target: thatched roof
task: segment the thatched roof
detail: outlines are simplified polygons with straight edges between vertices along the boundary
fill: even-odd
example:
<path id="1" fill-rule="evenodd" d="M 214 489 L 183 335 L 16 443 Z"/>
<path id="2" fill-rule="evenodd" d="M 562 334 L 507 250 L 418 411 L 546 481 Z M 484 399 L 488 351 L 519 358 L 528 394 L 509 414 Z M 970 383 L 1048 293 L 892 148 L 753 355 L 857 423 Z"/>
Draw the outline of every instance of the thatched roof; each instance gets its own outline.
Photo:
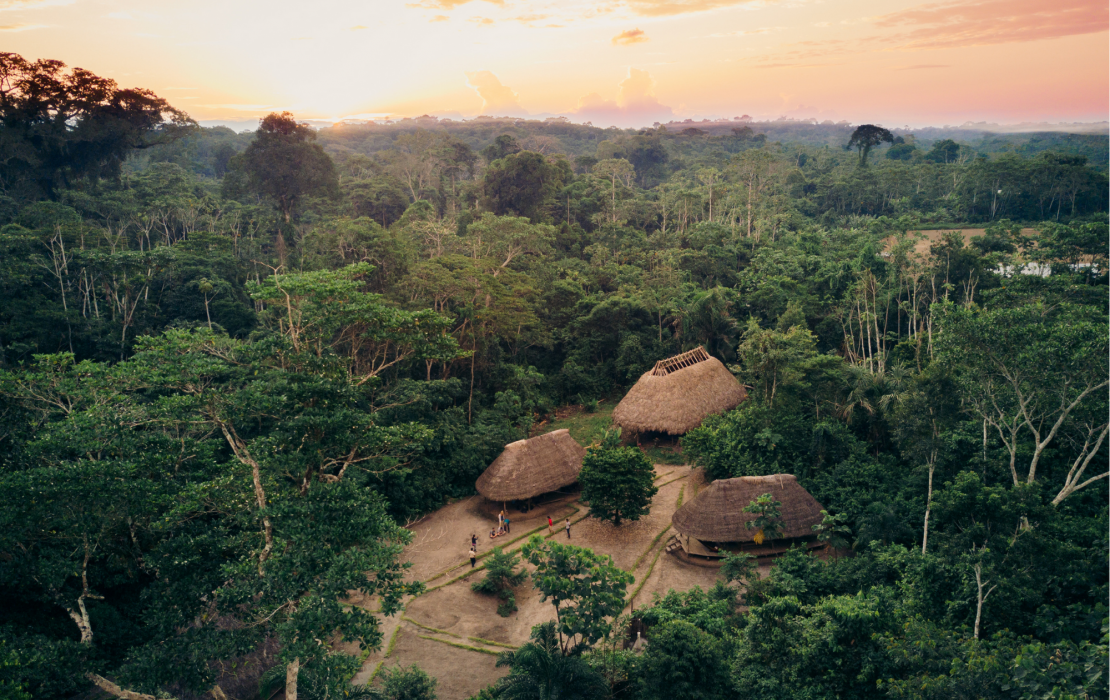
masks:
<path id="1" fill-rule="evenodd" d="M 568 430 L 562 429 L 529 439 L 517 441 L 507 445 L 502 453 L 483 473 L 476 482 L 476 488 L 485 497 L 494 501 L 522 500 L 561 488 L 577 481 L 585 451 L 570 435 Z"/>
<path id="2" fill-rule="evenodd" d="M 745 389 L 723 364 L 699 346 L 693 350 L 657 363 L 653 369 L 642 376 L 614 410 L 613 419 L 621 427 L 638 432 L 655 431 L 679 436 L 700 425 L 706 416 L 732 409 L 747 398 Z"/>
<path id="3" fill-rule="evenodd" d="M 704 541 L 721 542 L 751 542 L 756 531 L 746 527 L 745 523 L 755 518 L 753 514 L 744 513 L 743 509 L 765 492 L 781 503 L 783 538 L 814 536 L 813 526 L 820 523 L 822 506 L 799 484 L 794 475 L 778 474 L 764 477 L 742 477 L 715 481 L 693 499 L 676 511 L 672 517 L 673 526 L 678 532 Z"/>

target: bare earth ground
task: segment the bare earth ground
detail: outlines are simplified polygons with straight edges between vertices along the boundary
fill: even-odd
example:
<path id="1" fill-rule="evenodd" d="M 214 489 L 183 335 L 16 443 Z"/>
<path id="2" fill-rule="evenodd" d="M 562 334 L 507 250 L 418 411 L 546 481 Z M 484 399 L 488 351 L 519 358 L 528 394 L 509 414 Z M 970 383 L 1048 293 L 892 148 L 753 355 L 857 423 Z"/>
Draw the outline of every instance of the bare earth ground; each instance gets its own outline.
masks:
<path id="1" fill-rule="evenodd" d="M 552 537 L 566 543 L 565 518 L 569 516 L 572 522 L 570 543 L 612 556 L 615 564 L 637 577 L 627 593 L 636 607 L 650 605 L 654 594 L 712 587 L 718 578 L 718 569 L 692 566 L 662 552 L 673 532 L 668 529 L 680 495 L 687 503 L 705 483 L 703 472 L 686 466 L 656 465 L 657 492 L 649 515 L 618 527 L 586 516 L 587 509 L 573 495 L 525 513 L 509 512 L 512 534 L 492 540 L 487 535 L 496 522 L 477 496 L 447 505 L 409 527 L 414 539 L 404 552 L 412 565 L 407 578 L 426 582 L 427 592 L 407 602 L 405 612 L 383 620 L 384 647 L 367 658 L 354 683 L 367 683 L 380 667 L 417 665 L 438 679 L 438 697 L 444 700 L 465 700 L 507 673 L 508 669 L 495 667 L 496 654 L 507 649 L 495 644 L 518 646 L 527 642 L 532 626 L 554 618 L 554 609 L 550 602 L 542 602 L 528 580 L 515 591 L 519 610 L 506 619 L 496 615 L 497 599 L 470 591 L 470 582 L 483 575 L 480 569 L 463 579 L 471 568 L 467 557 L 471 532 L 478 535 L 480 556 L 497 545 L 516 551 L 533 531 L 549 537 L 546 521 L 549 513 L 556 522 Z M 354 599 L 352 603 L 376 609 L 375 601 Z"/>

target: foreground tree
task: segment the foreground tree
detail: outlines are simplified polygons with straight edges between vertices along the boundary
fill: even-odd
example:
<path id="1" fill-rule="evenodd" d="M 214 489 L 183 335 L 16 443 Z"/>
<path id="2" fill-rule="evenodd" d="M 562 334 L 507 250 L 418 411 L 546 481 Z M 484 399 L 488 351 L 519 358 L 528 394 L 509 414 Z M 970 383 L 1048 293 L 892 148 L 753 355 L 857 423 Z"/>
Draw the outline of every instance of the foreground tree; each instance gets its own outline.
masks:
<path id="1" fill-rule="evenodd" d="M 1043 455 L 1052 447 L 1062 450 L 1071 464 L 1056 486 L 1055 506 L 1072 494 L 1110 476 L 1110 470 L 1087 476 L 1089 466 L 1106 464 L 1096 460 L 1106 442 L 1108 427 L 1107 385 L 1110 368 L 1105 314 L 1098 308 L 1066 302 L 1054 303 L 1038 300 L 1011 308 L 947 308 L 937 346 L 938 360 L 950 367 L 969 409 L 984 426 L 984 450 L 988 426 L 1008 452 L 1008 468 L 1014 484 L 1036 482 Z M 1019 470 L 1019 457 L 1025 464 Z"/>
<path id="2" fill-rule="evenodd" d="M 510 666 L 512 671 L 495 685 L 496 697 L 505 700 L 591 700 L 608 695 L 608 687 L 603 678 L 580 657 L 565 655 L 556 636 L 556 623 L 549 622 L 533 627 L 530 642 L 513 651 L 498 655 L 497 667 Z"/>
<path id="3" fill-rule="evenodd" d="M 0 124 L 4 125 L 0 139 L 0 181 L 5 191 L 27 199 L 54 198 L 58 189 L 85 178 L 117 177 L 123 163 L 132 151 L 166 142 L 183 134 L 195 124 L 185 113 L 173 108 L 163 99 L 146 89 L 121 89 L 115 82 L 80 68 L 65 73 L 66 65 L 60 61 L 43 59 L 32 62 L 15 53 L 0 53 Z"/>
<path id="4" fill-rule="evenodd" d="M 545 540 L 534 534 L 521 549 L 523 555 L 536 569 L 532 574 L 533 586 L 540 590 L 543 602 L 550 599 L 556 610 L 559 644 L 563 654 L 575 653 L 593 644 L 610 632 L 611 624 L 608 619 L 617 616 L 623 608 L 626 588 L 634 579 L 632 575 L 615 566 L 611 557 L 599 555 L 588 549 Z"/>
<path id="5" fill-rule="evenodd" d="M 588 448 L 578 480 L 582 486 L 582 499 L 589 503 L 590 515 L 601 520 L 607 520 L 618 526 L 625 520 L 637 521 L 641 517 L 649 513 L 651 501 L 658 489 L 654 484 L 654 467 L 639 448 L 619 445 L 619 431 L 608 432 L 603 443 Z"/>
<path id="6" fill-rule="evenodd" d="M 728 669 L 722 646 L 717 639 L 684 620 L 674 620 L 652 631 L 649 644 L 641 662 L 639 683 L 640 697 L 646 700 L 710 700 L 721 697 L 729 690 Z"/>

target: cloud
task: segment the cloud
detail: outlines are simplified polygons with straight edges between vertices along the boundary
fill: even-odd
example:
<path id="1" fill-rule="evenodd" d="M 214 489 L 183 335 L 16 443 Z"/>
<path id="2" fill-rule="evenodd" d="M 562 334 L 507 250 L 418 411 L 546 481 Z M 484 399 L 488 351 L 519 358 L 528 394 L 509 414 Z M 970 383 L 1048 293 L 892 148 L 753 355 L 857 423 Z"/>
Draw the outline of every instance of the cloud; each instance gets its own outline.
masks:
<path id="1" fill-rule="evenodd" d="M 356 25 L 351 27 L 350 28 L 351 31 L 356 31 L 368 29 L 365 25 Z"/>
<path id="2" fill-rule="evenodd" d="M 65 6 L 74 4 L 75 0 L 0 0 L 0 11 L 13 10 L 26 10 L 57 6 Z"/>
<path id="3" fill-rule="evenodd" d="M 466 72 L 468 86 L 475 90 L 483 100 L 482 113 L 491 116 L 519 116 L 528 114 L 520 105 L 518 95 L 510 88 L 502 84 L 500 80 L 490 71 Z"/>
<path id="4" fill-rule="evenodd" d="M 45 28 L 49 25 L 35 24 L 13 24 L 9 25 L 0 25 L 0 32 L 19 32 L 43 28 Z"/>
<path id="5" fill-rule="evenodd" d="M 613 37 L 611 41 L 614 46 L 626 46 L 645 42 L 649 40 L 644 31 L 638 28 L 624 31 Z"/>
<path id="6" fill-rule="evenodd" d="M 874 18 L 873 23 L 882 28 L 907 30 L 896 38 L 900 48 L 945 48 L 1033 41 L 1106 31 L 1110 18 L 1110 10 L 1105 0 L 988 0 L 977 2 L 952 2 L 924 4 Z"/>
<path id="7" fill-rule="evenodd" d="M 592 121 L 602 125 L 633 126 L 644 126 L 653 122 L 668 120 L 674 116 L 673 109 L 660 103 L 654 93 L 655 81 L 647 71 L 630 68 L 627 77 L 618 86 L 615 99 L 609 100 L 594 92 L 580 98 L 577 109 L 572 114 L 580 119 Z"/>
<path id="8" fill-rule="evenodd" d="M 707 38 L 721 38 L 737 36 L 746 36 L 765 35 L 783 29 L 780 27 L 765 27 L 749 30 L 740 30 L 710 34 Z"/>
<path id="9" fill-rule="evenodd" d="M 424 0 L 423 2 L 411 3 L 407 4 L 408 7 L 416 7 L 428 9 L 451 10 L 474 1 L 475 0 Z M 504 0 L 483 0 L 498 6 L 504 6 Z"/>
<path id="10" fill-rule="evenodd" d="M 434 23 L 448 21 L 449 17 L 445 15 L 436 15 L 429 21 Z"/>
<path id="11" fill-rule="evenodd" d="M 775 4 L 775 0 L 627 0 L 627 4 L 631 10 L 637 14 L 645 16 L 668 16 L 702 12 L 718 9 L 734 7 L 745 7 L 753 9 L 765 6 L 769 4 Z"/>
<path id="12" fill-rule="evenodd" d="M 510 18 L 512 21 L 516 21 L 531 27 L 532 23 L 548 19 L 551 15 L 543 14 L 530 14 L 528 15 L 523 15 Z"/>
<path id="13" fill-rule="evenodd" d="M 474 17 L 467 20 L 473 23 L 480 25 L 492 25 L 495 23 L 493 19 L 486 17 Z"/>

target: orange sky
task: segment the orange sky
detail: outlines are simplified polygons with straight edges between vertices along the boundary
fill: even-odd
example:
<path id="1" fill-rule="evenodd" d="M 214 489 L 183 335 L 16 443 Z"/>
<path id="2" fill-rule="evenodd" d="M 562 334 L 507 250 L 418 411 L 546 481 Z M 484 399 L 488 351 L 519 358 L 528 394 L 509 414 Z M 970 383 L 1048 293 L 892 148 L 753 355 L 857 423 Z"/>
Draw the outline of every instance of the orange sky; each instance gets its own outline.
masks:
<path id="1" fill-rule="evenodd" d="M 966 121 L 1102 121 L 1108 119 L 1108 0 L 966 0 L 951 2 L 843 0 L 545 0 L 318 0 L 313 3 L 243 0 L 0 0 L 0 36 L 4 49 L 32 58 L 54 58 L 117 80 L 122 86 L 148 87 L 199 120 L 253 120 L 270 111 L 288 109 L 301 118 L 436 114 L 460 119 L 480 114 L 545 116 L 557 113 L 599 125 L 639 125 L 676 118 L 750 115 L 757 118 L 796 117 L 881 123 L 888 126 L 961 124 Z"/>

